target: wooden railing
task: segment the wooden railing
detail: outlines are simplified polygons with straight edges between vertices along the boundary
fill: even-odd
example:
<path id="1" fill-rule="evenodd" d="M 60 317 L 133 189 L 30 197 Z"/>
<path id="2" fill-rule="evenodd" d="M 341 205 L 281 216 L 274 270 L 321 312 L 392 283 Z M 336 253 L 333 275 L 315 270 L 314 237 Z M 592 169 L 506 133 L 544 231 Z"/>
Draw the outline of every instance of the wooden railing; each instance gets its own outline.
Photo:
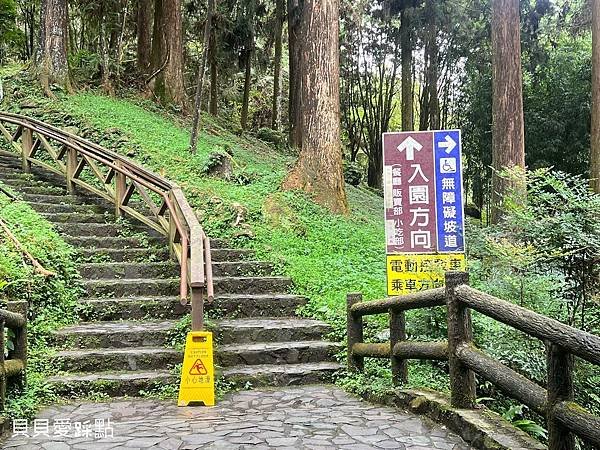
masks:
<path id="1" fill-rule="evenodd" d="M 25 374 L 27 362 L 27 301 L 20 301 L 18 302 L 8 302 L 7 310 L 0 309 L 0 412 L 4 410 L 6 397 L 7 383 L 9 378 L 17 378 L 17 382 L 22 386 L 25 381 Z M 5 356 L 6 340 L 6 328 L 10 328 L 14 332 L 13 345 L 13 350 L 8 351 L 8 360 Z"/>
<path id="2" fill-rule="evenodd" d="M 362 302 L 361 294 L 348 294 L 347 301 L 348 366 L 350 370 L 363 371 L 365 357 L 390 358 L 394 384 L 399 385 L 407 381 L 407 359 L 447 360 L 449 364 L 451 403 L 455 408 L 474 408 L 476 403 L 475 373 L 494 384 L 509 396 L 521 402 L 547 419 L 549 450 L 575 450 L 575 435 L 600 449 L 600 417 L 594 416 L 574 402 L 573 375 L 574 355 L 600 367 L 600 337 L 569 326 L 555 320 L 484 293 L 468 286 L 468 274 L 460 272 L 447 272 L 446 287 L 376 301 Z M 545 342 L 547 351 L 547 384 L 545 389 L 476 348 L 472 340 L 471 309 L 512 327 Z M 404 311 L 432 307 L 447 306 L 448 340 L 437 342 L 407 342 Z M 389 313 L 390 343 L 363 343 L 363 316 Z"/>
<path id="3" fill-rule="evenodd" d="M 102 197 L 115 205 L 115 213 L 119 217 L 125 214 L 147 225 L 164 235 L 168 240 L 171 255 L 178 260 L 181 270 L 180 298 L 183 305 L 191 298 L 192 314 L 192 330 L 200 330 L 203 326 L 203 298 L 205 290 L 209 301 L 214 298 L 210 249 L 210 241 L 203 230 L 180 188 L 162 177 L 111 151 L 73 134 L 31 118 L 6 112 L 0 112 L 0 132 L 21 156 L 23 171 L 30 172 L 33 164 L 65 177 L 67 190 L 73 194 L 77 187 Z"/>

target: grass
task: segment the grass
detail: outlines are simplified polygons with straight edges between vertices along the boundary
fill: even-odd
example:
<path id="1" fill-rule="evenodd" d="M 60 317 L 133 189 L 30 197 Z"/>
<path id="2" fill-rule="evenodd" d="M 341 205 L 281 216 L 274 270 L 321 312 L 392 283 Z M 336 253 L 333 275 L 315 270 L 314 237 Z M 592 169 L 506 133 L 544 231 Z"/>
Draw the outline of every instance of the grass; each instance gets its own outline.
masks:
<path id="1" fill-rule="evenodd" d="M 297 292 L 310 297 L 310 314 L 331 319 L 331 313 L 338 315 L 344 309 L 346 292 L 362 291 L 367 299 L 383 297 L 385 293 L 385 271 L 384 235 L 381 198 L 367 191 L 349 186 L 347 188 L 351 212 L 347 217 L 333 215 L 313 202 L 305 194 L 280 191 L 280 185 L 293 159 L 270 148 L 256 139 L 236 136 L 209 119 L 205 119 L 206 127 L 219 135 L 202 133 L 196 155 L 188 153 L 189 132 L 168 118 L 128 101 L 89 93 L 82 93 L 62 99 L 59 108 L 101 130 L 119 129 L 128 139 L 120 150 L 132 152 L 133 158 L 179 184 L 198 213 L 210 236 L 233 238 L 239 245 L 255 248 L 261 258 L 274 262 L 294 280 Z M 205 176 L 202 171 L 212 154 L 225 148 L 233 154 L 234 174 L 246 174 L 250 181 L 246 184 Z M 240 210 L 245 220 L 244 227 L 231 226 Z M 240 234 L 253 236 L 235 238 Z"/>
<path id="2" fill-rule="evenodd" d="M 32 418 L 40 404 L 51 401 L 55 398 L 46 385 L 45 380 L 52 369 L 47 363 L 48 349 L 47 338 L 53 329 L 75 322 L 74 310 L 79 291 L 74 282 L 78 277 L 74 262 L 74 251 L 58 234 L 47 221 L 42 218 L 25 203 L 20 201 L 12 201 L 5 195 L 0 192 L 0 217 L 19 241 L 43 267 L 56 273 L 56 276 L 44 277 L 35 273 L 31 265 L 7 238 L 0 239 L 0 301 L 4 308 L 8 300 L 26 300 L 29 304 L 28 325 L 28 361 L 27 384 L 25 389 L 9 389 L 5 414 L 13 418 Z"/>

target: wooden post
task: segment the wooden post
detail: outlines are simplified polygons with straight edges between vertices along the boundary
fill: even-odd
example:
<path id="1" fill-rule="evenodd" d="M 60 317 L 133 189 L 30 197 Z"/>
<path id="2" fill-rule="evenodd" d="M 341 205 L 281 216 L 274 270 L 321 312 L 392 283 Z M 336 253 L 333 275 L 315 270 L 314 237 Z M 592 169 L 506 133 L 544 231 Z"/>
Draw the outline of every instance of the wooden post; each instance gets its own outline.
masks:
<path id="1" fill-rule="evenodd" d="M 124 174 L 118 171 L 115 171 L 115 215 L 118 217 L 122 217 L 122 212 L 121 208 L 123 199 L 125 195 L 127 187 L 126 182 L 126 178 Z M 115 161 L 115 165 L 120 168 L 122 167 L 121 161 Z"/>
<path id="2" fill-rule="evenodd" d="M 66 160 L 66 178 L 67 190 L 71 195 L 75 193 L 75 184 L 72 182 L 75 177 L 75 172 L 77 168 L 77 150 L 69 146 L 67 147 Z"/>
<path id="3" fill-rule="evenodd" d="M 21 360 L 23 364 L 23 371 L 19 378 L 19 384 L 22 389 L 26 383 L 27 353 L 27 324 L 28 302 L 26 301 L 7 302 L 7 310 L 13 312 L 20 314 L 25 318 L 25 324 L 20 329 L 13 330 L 15 334 L 14 351 L 12 352 L 13 358 Z"/>
<path id="4" fill-rule="evenodd" d="M 22 134 L 22 168 L 24 172 L 29 173 L 31 172 L 31 162 L 27 158 L 31 157 L 31 153 L 33 146 L 33 135 L 31 129 L 27 128 L 24 128 Z"/>
<path id="5" fill-rule="evenodd" d="M 5 339 L 5 322 L 2 318 L 0 321 L 0 378 L 0 411 L 4 411 L 5 406 L 6 394 L 6 386 L 7 378 L 5 364 L 5 357 L 4 350 L 6 346 Z"/>
<path id="6" fill-rule="evenodd" d="M 201 331 L 203 328 L 203 288 L 191 287 L 191 301 L 192 331 Z"/>
<path id="7" fill-rule="evenodd" d="M 574 358 L 567 350 L 557 345 L 548 342 L 546 346 L 547 352 L 547 406 L 548 446 L 549 450 L 575 450 L 575 438 L 568 428 L 555 418 L 555 405 L 560 402 L 565 401 L 569 402 L 573 400 L 574 396 L 573 387 L 573 370 Z"/>
<path id="8" fill-rule="evenodd" d="M 169 212 L 169 220 L 168 241 L 170 257 L 172 260 L 176 260 L 176 255 L 174 246 L 175 244 L 175 238 L 177 230 L 176 228 L 174 215 L 175 213 L 172 209 Z M 172 205 L 176 204 L 173 197 L 172 192 L 169 192 L 168 195 Z"/>
<path id="9" fill-rule="evenodd" d="M 404 384 L 408 381 L 408 367 L 407 360 L 394 356 L 394 346 L 399 342 L 406 341 L 406 330 L 405 311 L 395 311 L 391 308 L 389 312 L 390 338 L 390 352 L 393 384 L 398 386 Z"/>
<path id="10" fill-rule="evenodd" d="M 445 280 L 446 288 L 447 315 L 448 331 L 448 344 L 451 399 L 452 406 L 458 408 L 473 408 L 476 400 L 476 387 L 474 373 L 465 366 L 457 356 L 456 350 L 459 345 L 472 342 L 472 327 L 470 310 L 458 298 L 455 292 L 455 288 L 468 282 L 469 278 L 466 272 L 446 272 Z"/>
<path id="11" fill-rule="evenodd" d="M 351 311 L 351 306 L 362 301 L 362 293 L 351 293 L 347 295 L 347 343 L 348 351 L 347 363 L 349 371 L 358 371 L 362 372 L 364 369 L 364 357 L 353 355 L 352 350 L 354 344 L 357 343 L 363 342 L 363 325 L 362 316 L 355 316 Z"/>

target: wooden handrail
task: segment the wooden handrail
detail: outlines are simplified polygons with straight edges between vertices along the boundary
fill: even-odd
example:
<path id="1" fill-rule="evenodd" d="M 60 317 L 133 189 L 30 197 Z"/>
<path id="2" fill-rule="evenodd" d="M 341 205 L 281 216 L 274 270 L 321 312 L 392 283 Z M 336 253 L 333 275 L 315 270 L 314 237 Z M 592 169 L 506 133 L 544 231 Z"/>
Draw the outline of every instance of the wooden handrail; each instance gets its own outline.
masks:
<path id="1" fill-rule="evenodd" d="M 363 371 L 365 357 L 390 358 L 394 383 L 400 384 L 406 381 L 406 359 L 448 360 L 449 365 L 451 405 L 458 408 L 474 408 L 476 400 L 474 373 L 489 381 L 506 393 L 546 418 L 549 432 L 549 450 L 575 450 L 574 434 L 600 448 L 600 419 L 573 402 L 573 354 L 600 367 L 600 337 L 575 328 L 467 286 L 468 274 L 460 272 L 447 272 L 446 287 L 382 300 L 363 302 L 359 293 L 348 294 L 347 305 L 348 368 L 352 371 Z M 473 341 L 470 313 L 471 309 L 546 342 L 547 351 L 547 387 L 543 388 L 475 347 Z M 446 304 L 448 321 L 448 340 L 436 342 L 410 342 L 406 340 L 403 311 L 424 308 Z M 390 314 L 390 343 L 363 343 L 363 316 L 386 313 Z"/>
<path id="2" fill-rule="evenodd" d="M 211 259 L 206 250 L 210 251 L 210 242 L 180 188 L 175 184 L 118 154 L 78 136 L 38 120 L 13 113 L 0 112 L 0 132 L 21 156 L 24 172 L 31 172 L 31 165 L 37 165 L 54 173 L 65 177 L 68 191 L 73 193 L 76 187 L 82 188 L 114 203 L 116 215 L 126 214 L 168 237 L 172 256 L 178 260 L 181 268 L 180 298 L 184 305 L 191 297 L 192 311 L 192 326 L 195 331 L 203 328 L 203 300 L 204 290 L 208 295 L 208 301 L 213 301 L 214 294 Z M 128 203 L 135 192 L 141 197 L 142 205 L 150 209 L 150 217 Z M 91 177 L 99 186 L 95 186 L 81 177 L 87 168 Z M 160 201 L 157 205 L 150 195 L 155 194 Z M 44 158 L 35 157 L 43 151 L 47 152 Z M 16 127 L 13 133 L 9 132 L 7 125 Z M 60 149 L 54 148 L 53 143 L 61 145 Z"/>

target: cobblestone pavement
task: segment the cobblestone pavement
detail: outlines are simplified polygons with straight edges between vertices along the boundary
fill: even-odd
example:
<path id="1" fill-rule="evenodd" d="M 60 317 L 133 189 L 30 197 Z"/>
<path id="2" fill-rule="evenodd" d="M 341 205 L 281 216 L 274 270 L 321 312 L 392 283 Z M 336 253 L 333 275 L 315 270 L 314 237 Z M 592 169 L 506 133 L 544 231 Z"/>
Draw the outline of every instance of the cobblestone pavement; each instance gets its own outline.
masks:
<path id="1" fill-rule="evenodd" d="M 309 386 L 296 388 L 245 391 L 229 394 L 213 408 L 194 407 L 178 408 L 173 401 L 133 400 L 121 400 L 104 403 L 86 403 L 62 405 L 48 408 L 40 413 L 37 420 L 38 430 L 43 432 L 47 419 L 49 428 L 48 435 L 34 436 L 33 424 L 28 424 L 28 437 L 13 434 L 1 447 L 5 449 L 42 450 L 174 449 L 349 449 L 355 450 L 372 449 L 422 450 L 427 449 L 471 449 L 460 438 L 443 427 L 418 416 L 393 409 L 370 404 L 331 386 Z M 97 424 L 98 431 L 112 433 L 114 437 L 95 437 Z M 60 436 L 61 431 L 69 436 Z"/>

